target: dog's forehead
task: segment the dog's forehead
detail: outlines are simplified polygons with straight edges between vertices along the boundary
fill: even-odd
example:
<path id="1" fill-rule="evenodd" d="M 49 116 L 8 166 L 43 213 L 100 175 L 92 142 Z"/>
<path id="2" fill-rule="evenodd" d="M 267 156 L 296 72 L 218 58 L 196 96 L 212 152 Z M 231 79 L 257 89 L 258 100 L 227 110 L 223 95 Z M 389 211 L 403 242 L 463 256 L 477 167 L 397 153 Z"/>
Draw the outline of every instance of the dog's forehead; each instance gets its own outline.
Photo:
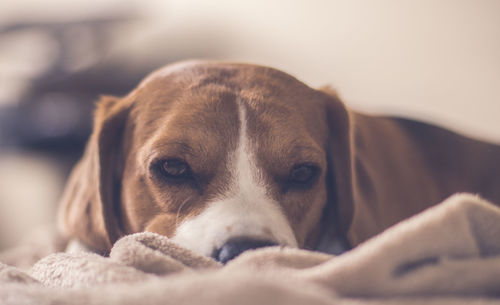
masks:
<path id="1" fill-rule="evenodd" d="M 165 121 L 165 115 L 176 118 L 176 122 L 188 124 L 195 122 L 198 127 L 205 125 L 207 131 L 217 128 L 229 130 L 233 133 L 237 132 L 238 115 L 239 107 L 244 107 L 248 116 L 249 131 L 261 135 L 263 129 L 274 131 L 273 135 L 279 134 L 283 136 L 308 129 L 310 134 L 323 134 L 323 130 L 316 130 L 323 124 L 318 124 L 324 116 L 320 107 L 314 107 L 315 101 L 319 99 L 317 92 L 288 74 L 272 68 L 245 64 L 238 64 L 211 62 L 185 62 L 164 67 L 154 72 L 143 81 L 136 90 L 136 99 L 140 101 L 137 106 L 137 112 L 147 119 L 137 120 L 141 122 L 148 122 L 146 129 L 156 128 L 154 124 L 148 124 L 156 121 L 161 122 Z"/>
<path id="2" fill-rule="evenodd" d="M 286 73 L 269 67 L 247 64 L 211 62 L 207 61 L 189 61 L 166 66 L 152 73 L 143 80 L 132 94 L 139 100 L 149 100 L 149 103 L 141 103 L 147 107 L 157 110 L 160 103 L 167 104 L 174 101 L 186 104 L 197 103 L 209 107 L 213 106 L 209 102 L 218 96 L 226 96 L 230 95 L 256 109 L 276 106 L 291 112 L 308 113 L 314 105 L 314 101 L 318 100 L 318 92 Z"/>

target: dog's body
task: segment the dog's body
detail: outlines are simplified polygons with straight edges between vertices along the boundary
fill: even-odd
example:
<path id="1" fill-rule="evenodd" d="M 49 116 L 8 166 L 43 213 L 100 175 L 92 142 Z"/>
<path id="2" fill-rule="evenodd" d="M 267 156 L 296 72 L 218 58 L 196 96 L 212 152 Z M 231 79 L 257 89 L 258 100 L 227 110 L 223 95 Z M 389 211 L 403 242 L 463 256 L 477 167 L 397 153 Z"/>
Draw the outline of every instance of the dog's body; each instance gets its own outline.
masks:
<path id="1" fill-rule="evenodd" d="M 353 114 L 354 167 L 353 192 L 356 211 L 350 229 L 350 242 L 357 244 L 380 232 L 386 228 L 427 208 L 442 201 L 453 193 L 462 192 L 477 193 L 497 204 L 500 204 L 500 147 L 461 136 L 441 128 L 418 122 L 404 119 L 375 117 L 357 114 Z"/>
<path id="2" fill-rule="evenodd" d="M 60 219 L 64 232 L 99 252 L 107 252 L 114 241 L 126 234 L 143 231 L 156 232 L 170 237 L 182 246 L 225 262 L 246 249 L 273 244 L 314 249 L 320 241 L 335 241 L 354 246 L 401 220 L 417 213 L 456 192 L 475 192 L 496 203 L 500 203 L 500 147 L 460 136 L 437 127 L 402 119 L 366 116 L 349 110 L 334 94 L 312 89 L 283 72 L 259 66 L 202 62 L 191 62 L 166 67 L 154 73 L 124 99 L 106 98 L 98 104 L 93 133 L 84 156 L 71 175 L 60 209 Z"/>

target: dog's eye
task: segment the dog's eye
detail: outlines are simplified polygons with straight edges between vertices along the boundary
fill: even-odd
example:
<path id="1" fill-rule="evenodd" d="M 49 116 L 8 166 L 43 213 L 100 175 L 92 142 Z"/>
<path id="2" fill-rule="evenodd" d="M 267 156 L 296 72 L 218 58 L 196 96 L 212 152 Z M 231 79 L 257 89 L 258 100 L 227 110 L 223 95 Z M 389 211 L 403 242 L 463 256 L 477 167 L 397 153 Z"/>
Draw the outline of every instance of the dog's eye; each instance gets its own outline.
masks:
<path id="1" fill-rule="evenodd" d="M 289 182 L 295 184 L 305 185 L 310 183 L 314 180 L 317 175 L 318 170 L 317 167 L 305 164 L 301 164 L 296 166 L 291 170 L 289 177 Z"/>
<path id="2" fill-rule="evenodd" d="M 166 178 L 176 180 L 187 179 L 191 177 L 191 171 L 189 165 L 185 162 L 181 160 L 175 159 L 171 159 L 169 160 L 165 160 L 160 162 L 159 169 L 162 175 Z"/>

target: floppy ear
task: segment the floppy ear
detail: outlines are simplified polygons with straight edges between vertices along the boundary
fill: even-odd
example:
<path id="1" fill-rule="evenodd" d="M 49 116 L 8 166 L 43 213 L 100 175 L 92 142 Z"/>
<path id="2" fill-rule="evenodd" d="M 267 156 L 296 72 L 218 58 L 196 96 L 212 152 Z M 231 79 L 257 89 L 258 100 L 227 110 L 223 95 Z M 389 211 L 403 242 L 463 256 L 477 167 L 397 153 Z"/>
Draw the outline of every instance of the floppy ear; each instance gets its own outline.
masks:
<path id="1" fill-rule="evenodd" d="M 328 168 L 326 179 L 328 190 L 327 204 L 323 214 L 320 242 L 318 250 L 338 254 L 351 248 L 348 239 L 348 234 L 354 213 L 353 181 L 352 126 L 351 118 L 349 112 L 343 103 L 338 97 L 335 91 L 329 88 L 322 88 L 321 91 L 325 98 L 325 111 L 328 133 L 326 152 L 327 156 Z"/>
<path id="2" fill-rule="evenodd" d="M 110 250 L 113 243 L 122 235 L 119 225 L 119 204 L 118 200 L 120 184 L 120 179 L 117 179 L 116 170 L 121 157 L 121 140 L 129 110 L 124 101 L 114 97 L 102 97 L 98 103 L 94 118 L 94 128 L 86 147 L 83 157 L 72 171 L 63 194 L 59 211 L 59 226 L 65 235 L 78 238 L 83 244 L 98 252 L 105 253 Z"/>

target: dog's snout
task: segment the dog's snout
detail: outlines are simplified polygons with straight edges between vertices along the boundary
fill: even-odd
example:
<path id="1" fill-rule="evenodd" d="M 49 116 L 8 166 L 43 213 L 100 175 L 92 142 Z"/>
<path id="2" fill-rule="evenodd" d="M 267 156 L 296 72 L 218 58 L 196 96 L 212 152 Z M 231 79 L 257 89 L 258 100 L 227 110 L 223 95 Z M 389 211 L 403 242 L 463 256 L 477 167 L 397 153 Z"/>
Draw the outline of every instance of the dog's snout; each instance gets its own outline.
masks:
<path id="1" fill-rule="evenodd" d="M 216 260 L 224 264 L 230 260 L 236 257 L 245 251 L 253 249 L 278 245 L 278 244 L 274 242 L 258 240 L 250 239 L 233 239 L 235 240 L 230 240 L 224 244 L 222 246 L 220 249 L 216 250 L 213 256 Z"/>

